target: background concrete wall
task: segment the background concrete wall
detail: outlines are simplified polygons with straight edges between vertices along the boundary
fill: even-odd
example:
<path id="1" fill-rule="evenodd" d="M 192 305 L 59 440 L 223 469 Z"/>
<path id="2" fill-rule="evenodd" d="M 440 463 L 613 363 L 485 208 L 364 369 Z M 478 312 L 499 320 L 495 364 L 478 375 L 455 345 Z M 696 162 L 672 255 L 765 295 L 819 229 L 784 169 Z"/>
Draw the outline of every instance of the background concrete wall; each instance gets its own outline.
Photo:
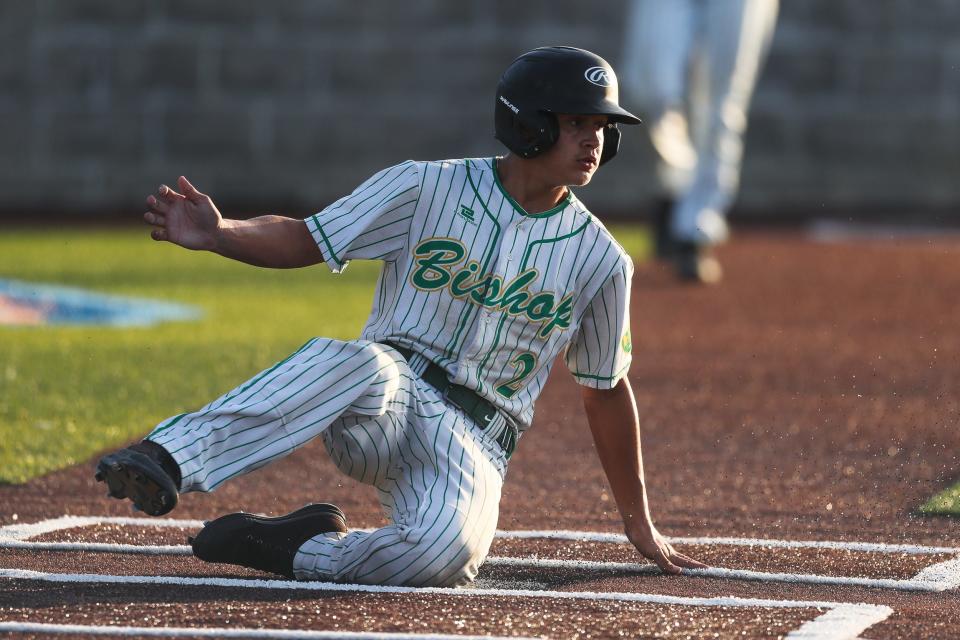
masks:
<path id="1" fill-rule="evenodd" d="M 275 211 L 303 215 L 319 209 L 379 168 L 401 160 L 491 155 L 502 150 L 492 136 L 493 90 L 501 71 L 516 55 L 535 46 L 564 43 L 593 49 L 617 66 L 622 46 L 623 0 L 590 3 L 570 0 L 247 1 L 243 0 L 6 0 L 0 3 L 0 216 L 41 220 L 52 211 L 68 216 L 139 212 L 143 196 L 182 173 L 219 201 L 227 213 Z M 953 219 L 960 196 L 960 0 L 784 0 L 771 54 L 753 102 L 739 212 L 755 216 L 854 212 L 858 215 L 904 214 Z M 639 215 L 654 189 L 650 154 L 644 133 L 635 127 L 625 135 L 623 153 L 580 194 L 601 215 Z"/>

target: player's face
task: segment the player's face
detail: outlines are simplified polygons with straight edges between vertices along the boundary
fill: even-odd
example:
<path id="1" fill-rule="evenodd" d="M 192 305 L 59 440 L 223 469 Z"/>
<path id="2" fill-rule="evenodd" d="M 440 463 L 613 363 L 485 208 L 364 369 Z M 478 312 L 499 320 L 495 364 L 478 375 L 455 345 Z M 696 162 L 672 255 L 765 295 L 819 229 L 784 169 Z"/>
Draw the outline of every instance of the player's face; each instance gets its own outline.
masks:
<path id="1" fill-rule="evenodd" d="M 604 139 L 604 130 L 608 122 L 608 117 L 604 115 L 580 115 L 558 114 L 559 136 L 555 145 L 542 156 L 548 162 L 553 175 L 565 186 L 583 186 L 589 183 L 598 167 Z"/>

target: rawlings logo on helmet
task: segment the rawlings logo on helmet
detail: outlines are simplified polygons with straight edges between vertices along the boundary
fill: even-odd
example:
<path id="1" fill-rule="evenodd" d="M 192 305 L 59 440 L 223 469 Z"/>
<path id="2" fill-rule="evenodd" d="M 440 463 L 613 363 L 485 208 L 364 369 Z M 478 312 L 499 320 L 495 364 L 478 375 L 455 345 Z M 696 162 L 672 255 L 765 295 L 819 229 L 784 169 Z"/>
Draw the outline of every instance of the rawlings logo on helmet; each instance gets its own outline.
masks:
<path id="1" fill-rule="evenodd" d="M 607 69 L 601 66 L 596 66 L 588 68 L 583 75 L 590 83 L 603 87 L 609 87 L 613 82 L 610 74 Z"/>

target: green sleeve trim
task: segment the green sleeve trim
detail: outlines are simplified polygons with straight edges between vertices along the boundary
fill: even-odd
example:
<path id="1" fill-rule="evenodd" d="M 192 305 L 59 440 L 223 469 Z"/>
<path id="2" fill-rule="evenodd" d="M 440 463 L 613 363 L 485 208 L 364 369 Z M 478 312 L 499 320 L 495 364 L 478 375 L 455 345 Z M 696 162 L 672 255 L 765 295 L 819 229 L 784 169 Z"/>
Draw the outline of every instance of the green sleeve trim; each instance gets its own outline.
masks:
<path id="1" fill-rule="evenodd" d="M 613 380 L 618 378 L 622 376 L 622 374 L 614 376 L 601 376 L 571 372 L 573 376 L 581 378 L 600 380 Z"/>
<path id="2" fill-rule="evenodd" d="M 338 268 L 342 268 L 344 264 L 338 257 L 329 239 L 324 232 L 317 218 L 317 215 L 314 215 L 307 219 L 312 221 L 315 227 L 315 232 L 320 235 L 326 247 L 330 257 L 336 264 Z"/>
<path id="3" fill-rule="evenodd" d="M 589 374 L 585 374 L 574 372 L 570 372 L 573 376 L 582 378 L 598 380 L 615 380 L 623 377 L 629 369 L 629 364 L 612 376 L 600 376 Z"/>

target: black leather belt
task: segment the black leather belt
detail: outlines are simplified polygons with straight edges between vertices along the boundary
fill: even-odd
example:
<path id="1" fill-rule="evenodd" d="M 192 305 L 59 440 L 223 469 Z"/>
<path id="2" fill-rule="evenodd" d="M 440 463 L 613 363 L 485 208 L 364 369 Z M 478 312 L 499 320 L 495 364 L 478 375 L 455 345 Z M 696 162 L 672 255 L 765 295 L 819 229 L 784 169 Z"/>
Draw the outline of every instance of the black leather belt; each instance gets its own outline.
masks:
<path id="1" fill-rule="evenodd" d="M 483 430 L 488 429 L 493 421 L 500 412 L 498 408 L 469 388 L 451 383 L 445 370 L 429 360 L 426 369 L 420 377 L 436 389 L 447 400 L 462 410 Z M 507 459 L 511 457 L 516 447 L 518 433 L 516 428 L 505 415 L 505 428 L 496 440 L 503 450 Z M 385 344 L 395 349 L 409 362 L 415 351 L 385 340 Z"/>

